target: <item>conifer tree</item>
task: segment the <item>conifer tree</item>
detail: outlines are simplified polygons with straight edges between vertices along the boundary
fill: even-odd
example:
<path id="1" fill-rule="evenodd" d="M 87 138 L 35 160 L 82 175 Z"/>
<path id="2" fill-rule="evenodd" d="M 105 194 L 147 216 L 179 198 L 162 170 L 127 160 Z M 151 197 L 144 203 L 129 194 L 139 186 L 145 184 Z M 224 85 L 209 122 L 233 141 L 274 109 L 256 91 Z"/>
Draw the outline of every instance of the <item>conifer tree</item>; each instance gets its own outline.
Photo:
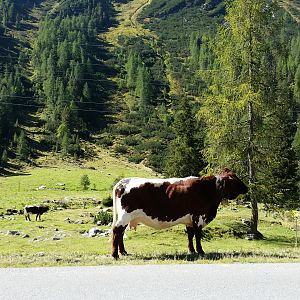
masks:
<path id="1" fill-rule="evenodd" d="M 228 4 L 228 14 L 225 18 L 225 23 L 219 30 L 214 44 L 217 64 L 218 68 L 213 76 L 209 94 L 205 98 L 200 114 L 204 119 L 207 125 L 207 129 L 205 157 L 213 168 L 228 166 L 235 169 L 243 178 L 248 178 L 249 186 L 249 196 L 252 206 L 251 227 L 250 231 L 256 239 L 262 237 L 258 230 L 258 197 L 260 201 L 271 201 L 263 198 L 263 189 L 270 193 L 268 197 L 274 199 L 279 192 L 284 193 L 281 183 L 274 186 L 278 172 L 283 172 L 280 177 L 291 178 L 291 170 L 282 167 L 289 158 L 286 150 L 290 148 L 290 118 L 291 104 L 285 95 L 286 90 L 279 84 L 281 70 L 278 66 L 278 58 L 280 54 L 277 36 L 277 31 L 279 27 L 278 16 L 278 8 L 275 2 L 264 0 L 235 0 Z"/>
<path id="2" fill-rule="evenodd" d="M 195 117 L 188 99 L 183 95 L 181 95 L 178 106 L 176 109 L 174 118 L 173 127 L 175 134 L 175 138 L 171 143 L 168 150 L 168 154 L 165 163 L 165 172 L 167 176 L 175 177 L 198 176 L 204 165 L 203 158 L 201 154 L 201 151 L 203 147 L 203 138 L 201 134 L 200 128 L 196 121 Z"/>

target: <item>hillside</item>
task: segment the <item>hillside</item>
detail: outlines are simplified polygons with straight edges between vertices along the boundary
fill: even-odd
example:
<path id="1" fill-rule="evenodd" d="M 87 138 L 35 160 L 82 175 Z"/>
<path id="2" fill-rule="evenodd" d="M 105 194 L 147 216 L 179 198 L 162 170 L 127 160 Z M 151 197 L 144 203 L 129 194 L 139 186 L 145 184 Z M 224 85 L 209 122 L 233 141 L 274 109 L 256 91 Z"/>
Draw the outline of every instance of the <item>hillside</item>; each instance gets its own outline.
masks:
<path id="1" fill-rule="evenodd" d="M 33 1 L 19 2 L 10 8 L 10 13 L 2 16 L 1 52 L 0 63 L 3 77 L 0 86 L 2 113 L 0 123 L 2 174 L 9 174 L 19 162 L 27 164 L 38 164 L 40 157 L 56 155 L 70 159 L 90 159 L 90 150 L 95 144 L 109 150 L 111 155 L 121 156 L 133 163 L 143 165 L 165 175 L 172 176 L 198 175 L 205 165 L 203 154 L 205 139 L 205 128 L 203 122 L 199 122 L 197 115 L 207 88 L 207 71 L 214 68 L 214 55 L 209 46 L 209 40 L 216 34 L 217 28 L 223 22 L 225 11 L 224 1 L 191 1 L 175 0 L 164 2 L 157 0 L 111 1 L 69 0 L 64 2 L 46 0 L 37 2 Z M 280 38 L 285 40 L 287 51 L 291 53 L 288 64 L 290 87 L 294 86 L 293 80 L 297 73 L 297 39 L 298 25 L 287 14 Z M 282 1 L 282 6 L 296 18 L 295 12 L 299 7 L 297 1 Z M 176 156 L 177 164 L 190 164 L 178 172 L 171 158 Z M 178 145 L 183 136 L 189 141 L 187 145 Z M 176 114 L 184 108 L 184 115 Z M 297 113 L 293 113 L 293 120 L 297 119 Z M 187 127 L 180 126 L 186 121 Z M 284 15 L 283 9 L 279 14 Z"/>
<path id="2" fill-rule="evenodd" d="M 225 12 L 223 1 L 189 1 L 173 0 L 163 4 L 159 0 L 113 1 L 111 6 L 106 0 L 101 5 L 87 1 L 67 1 L 63 3 L 59 1 L 47 0 L 43 1 L 17 1 L 15 5 L 2 4 L 2 22 L 5 26 L 0 37 L 2 45 L 0 61 L 3 75 L 14 77 L 10 93 L 4 89 L 7 83 L 3 83 L 1 92 L 4 112 L 2 134 L 3 144 L 1 153 L 10 159 L 18 158 L 18 143 L 25 143 L 24 160 L 29 158 L 33 161 L 43 153 L 51 150 L 76 157 L 84 157 L 84 141 L 100 143 L 129 158 L 132 162 L 143 163 L 162 173 L 164 165 L 160 157 L 165 157 L 168 151 L 167 146 L 174 138 L 174 131 L 171 125 L 177 105 L 178 96 L 185 92 L 192 102 L 192 110 L 196 111 L 199 104 L 197 98 L 204 85 L 203 80 L 197 76 L 190 62 L 191 46 L 202 35 L 213 35 Z M 141 75 L 142 85 L 130 84 L 129 72 L 138 72 L 129 65 L 130 58 L 135 64 L 144 63 L 146 68 Z M 136 99 L 152 104 L 147 109 L 152 123 L 146 122 L 136 109 L 141 105 Z M 297 18 L 296 12 L 299 8 L 297 1 L 282 1 L 283 7 Z M 81 22 L 89 31 L 74 27 L 74 22 Z M 135 61 L 134 53 L 141 53 L 141 62 Z M 56 33 L 56 26 L 60 26 L 60 30 Z M 67 50 L 72 44 L 72 52 Z M 57 54 L 50 54 L 57 49 Z M 97 20 L 89 19 L 98 16 Z"/>

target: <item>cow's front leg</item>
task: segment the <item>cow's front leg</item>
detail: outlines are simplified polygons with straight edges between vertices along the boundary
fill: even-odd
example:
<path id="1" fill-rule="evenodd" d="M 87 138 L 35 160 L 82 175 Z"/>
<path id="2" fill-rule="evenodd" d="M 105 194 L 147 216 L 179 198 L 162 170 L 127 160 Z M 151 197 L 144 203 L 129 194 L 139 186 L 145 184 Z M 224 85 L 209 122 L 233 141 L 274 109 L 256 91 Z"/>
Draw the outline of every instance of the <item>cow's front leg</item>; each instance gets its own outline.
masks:
<path id="1" fill-rule="evenodd" d="M 127 253 L 126 252 L 124 248 L 123 237 L 126 226 L 114 226 L 112 230 L 112 256 L 116 259 L 120 258 L 119 257 L 118 253 L 118 249 L 120 249 L 120 253 L 123 254 Z"/>
<path id="2" fill-rule="evenodd" d="M 203 257 L 205 253 L 202 248 L 201 242 L 202 232 L 202 226 L 196 226 L 198 227 L 194 227 L 194 230 L 196 242 L 196 249 L 198 254 Z"/>
<path id="3" fill-rule="evenodd" d="M 188 245 L 189 253 L 194 255 L 195 251 L 193 243 L 194 233 L 194 228 L 189 226 L 186 226 L 187 233 L 188 237 Z"/>

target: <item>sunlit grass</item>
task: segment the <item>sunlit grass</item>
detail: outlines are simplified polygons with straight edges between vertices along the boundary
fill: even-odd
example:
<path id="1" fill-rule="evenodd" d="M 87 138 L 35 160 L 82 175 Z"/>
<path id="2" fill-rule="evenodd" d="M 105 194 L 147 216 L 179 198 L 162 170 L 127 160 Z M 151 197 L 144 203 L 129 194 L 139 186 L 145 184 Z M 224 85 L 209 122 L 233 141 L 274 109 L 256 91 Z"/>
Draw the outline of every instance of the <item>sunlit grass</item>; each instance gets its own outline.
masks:
<path id="1" fill-rule="evenodd" d="M 285 221 L 280 225 L 279 220 L 270 217 L 266 218 L 261 215 L 260 230 L 264 234 L 264 239 L 259 241 L 247 241 L 241 218 L 250 218 L 250 210 L 239 206 L 237 211 L 225 206 L 220 210 L 216 219 L 207 227 L 205 236 L 201 244 L 206 254 L 203 258 L 196 255 L 189 255 L 187 249 L 187 237 L 183 226 L 176 226 L 172 228 L 159 231 L 140 225 L 136 231 L 126 231 L 125 246 L 129 256 L 121 256 L 119 260 L 115 261 L 110 257 L 111 245 L 108 237 L 87 237 L 81 234 L 94 226 L 92 215 L 99 210 L 95 207 L 70 209 L 58 211 L 51 211 L 42 217 L 42 222 L 25 222 L 24 216 L 15 216 L 15 220 L 2 220 L 0 234 L 0 267 L 22 267 L 45 266 L 78 265 L 99 265 L 110 264 L 114 265 L 143 264 L 193 263 L 272 262 L 300 262 L 300 249 L 294 247 L 294 232 L 289 229 L 294 225 L 289 221 Z M 20 230 L 21 236 L 6 235 L 7 230 Z M 67 222 L 66 218 L 73 220 L 83 219 L 84 224 L 71 224 Z M 240 238 L 234 236 L 232 228 L 242 231 L 244 235 Z M 60 241 L 52 238 L 58 235 L 64 236 Z M 24 239 L 23 235 L 28 233 L 29 237 Z M 106 226 L 101 228 L 110 229 Z"/>
<path id="2" fill-rule="evenodd" d="M 119 3 L 114 6 L 117 12 L 116 20 L 118 24 L 114 27 L 111 27 L 104 35 L 106 41 L 114 45 L 118 45 L 119 43 L 118 39 L 122 36 L 131 37 L 141 36 L 146 37 L 156 38 L 155 34 L 148 30 L 143 27 L 140 23 L 136 21 L 137 16 L 144 6 L 146 6 L 150 4 L 152 0 L 137 0 L 133 1 L 129 1 L 128 3 Z"/>

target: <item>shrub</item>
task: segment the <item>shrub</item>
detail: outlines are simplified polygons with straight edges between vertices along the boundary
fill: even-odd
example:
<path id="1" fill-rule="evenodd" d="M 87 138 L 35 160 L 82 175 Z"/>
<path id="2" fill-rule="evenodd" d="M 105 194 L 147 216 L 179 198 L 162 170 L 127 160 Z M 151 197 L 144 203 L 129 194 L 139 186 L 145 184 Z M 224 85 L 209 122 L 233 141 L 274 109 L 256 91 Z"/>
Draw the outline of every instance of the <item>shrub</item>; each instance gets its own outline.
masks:
<path id="1" fill-rule="evenodd" d="M 83 190 L 87 190 L 90 184 L 90 182 L 89 178 L 87 174 L 85 174 L 81 177 L 80 184 Z"/>
<path id="2" fill-rule="evenodd" d="M 109 197 L 104 198 L 102 201 L 103 206 L 107 207 L 111 207 L 113 204 L 113 200 L 111 196 L 107 196 Z"/>
<path id="3" fill-rule="evenodd" d="M 121 154 L 126 154 L 128 151 L 127 147 L 124 145 L 117 145 L 114 149 L 115 152 Z"/>
<path id="4" fill-rule="evenodd" d="M 120 123 L 122 124 L 119 124 L 114 127 L 114 131 L 118 134 L 122 135 L 127 136 L 131 134 L 135 134 L 139 133 L 140 130 L 135 126 L 128 124 L 124 123 Z"/>
<path id="5" fill-rule="evenodd" d="M 105 211 L 101 211 L 96 215 L 94 217 L 94 222 L 95 224 L 99 222 L 100 224 L 98 225 L 107 225 L 113 221 L 113 218 L 112 213 Z"/>
<path id="6" fill-rule="evenodd" d="M 135 146 L 139 144 L 140 142 L 138 138 L 133 136 L 129 136 L 124 139 L 124 143 L 129 146 Z"/>
<path id="7" fill-rule="evenodd" d="M 113 140 L 112 140 L 113 138 L 109 136 L 103 136 L 97 143 L 98 145 L 106 147 L 109 147 L 113 145 Z"/>
<path id="8" fill-rule="evenodd" d="M 133 154 L 128 158 L 129 162 L 131 162 L 137 164 L 139 164 L 142 160 L 143 162 L 144 156 L 142 154 L 136 153 L 137 154 Z"/>

